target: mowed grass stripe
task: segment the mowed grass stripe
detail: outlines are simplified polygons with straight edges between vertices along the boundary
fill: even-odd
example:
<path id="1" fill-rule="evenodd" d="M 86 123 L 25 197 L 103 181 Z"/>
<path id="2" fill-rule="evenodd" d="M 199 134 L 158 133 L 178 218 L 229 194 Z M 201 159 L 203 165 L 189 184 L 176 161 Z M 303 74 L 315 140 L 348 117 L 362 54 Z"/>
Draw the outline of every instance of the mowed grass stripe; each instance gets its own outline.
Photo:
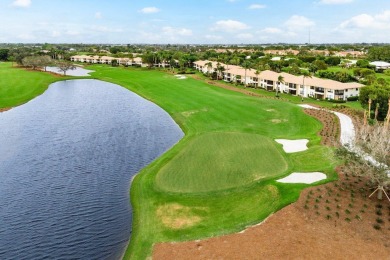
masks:
<path id="1" fill-rule="evenodd" d="M 276 147 L 272 139 L 262 136 L 253 134 L 233 133 L 223 133 L 219 132 L 205 134 L 192 139 L 187 145 L 177 156 L 161 169 L 157 175 L 156 180 L 157 187 L 163 190 L 171 192 L 178 192 L 193 193 L 224 190 L 249 184 L 255 181 L 280 175 L 287 170 L 288 166 L 284 158 Z"/>

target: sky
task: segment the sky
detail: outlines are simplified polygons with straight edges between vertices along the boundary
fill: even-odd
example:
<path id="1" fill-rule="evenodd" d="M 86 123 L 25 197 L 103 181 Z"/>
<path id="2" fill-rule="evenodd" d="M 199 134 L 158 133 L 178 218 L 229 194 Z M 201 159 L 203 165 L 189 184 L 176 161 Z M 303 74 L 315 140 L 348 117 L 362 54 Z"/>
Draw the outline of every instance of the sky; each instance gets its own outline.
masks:
<path id="1" fill-rule="evenodd" d="M 0 0 L 0 43 L 76 43 L 95 44 L 99 43 L 120 44 L 242 44 L 288 43 L 296 44 L 309 42 L 314 44 L 329 43 L 390 43 L 390 0 L 180 0 L 36 0 Z"/>

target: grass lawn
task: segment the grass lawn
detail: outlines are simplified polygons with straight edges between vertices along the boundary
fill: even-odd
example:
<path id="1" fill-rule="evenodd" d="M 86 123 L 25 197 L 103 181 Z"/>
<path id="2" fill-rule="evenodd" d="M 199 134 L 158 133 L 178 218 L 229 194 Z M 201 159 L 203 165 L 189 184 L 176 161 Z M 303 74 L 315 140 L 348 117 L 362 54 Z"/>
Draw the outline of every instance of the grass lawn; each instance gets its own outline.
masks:
<path id="1" fill-rule="evenodd" d="M 163 167 L 157 176 L 156 183 L 157 187 L 166 191 L 191 193 L 206 192 L 222 190 L 249 184 L 260 179 L 270 178 L 281 175 L 288 167 L 287 163 L 281 153 L 276 147 L 275 142 L 271 139 L 259 135 L 238 133 L 222 133 L 221 132 L 204 134 L 188 142 L 187 146 L 172 160 Z"/>
<path id="2" fill-rule="evenodd" d="M 134 209 L 132 237 L 125 258 L 144 259 L 150 256 L 153 244 L 165 241 L 179 241 L 204 238 L 239 231 L 248 226 L 258 223 L 269 215 L 297 199 L 301 190 L 308 185 L 276 183 L 275 179 L 285 176 L 294 171 L 312 170 L 325 172 L 331 180 L 335 180 L 333 150 L 319 145 L 320 140 L 317 133 L 322 127 L 319 122 L 303 113 L 301 108 L 294 103 L 249 96 L 207 84 L 203 81 L 190 78 L 179 80 L 172 75 L 156 70 L 119 68 L 113 69 L 107 66 L 95 65 L 88 68 L 97 71 L 91 76 L 121 85 L 156 103 L 168 112 L 181 127 L 186 135 L 180 142 L 162 156 L 145 168 L 134 178 L 131 188 L 131 201 Z M 272 140 L 276 138 L 296 139 L 305 138 L 310 139 L 308 151 L 296 154 L 285 154 L 281 145 Z"/>
<path id="3" fill-rule="evenodd" d="M 186 134 L 182 140 L 162 156 L 143 169 L 134 179 L 131 186 L 131 200 L 133 207 L 133 223 L 131 240 L 124 259 L 146 259 L 151 255 L 153 244 L 165 241 L 179 241 L 205 238 L 239 231 L 250 225 L 258 223 L 274 212 L 295 201 L 302 189 L 308 186 L 303 184 L 284 184 L 274 181 L 294 171 L 322 171 L 328 175 L 328 181 L 336 178 L 334 168 L 337 163 L 333 158 L 333 149 L 320 145 L 320 139 L 317 133 L 322 127 L 319 121 L 305 114 L 295 103 L 249 96 L 210 85 L 201 80 L 191 79 L 179 80 L 172 75 L 156 70 L 126 68 L 96 65 L 87 67 L 95 71 L 91 77 L 118 84 L 135 92 L 165 109 L 180 126 Z M 10 67 L 9 63 L 0 63 L 0 108 L 21 104 L 42 93 L 50 83 L 65 78 L 39 72 L 32 72 Z M 295 139 L 305 138 L 310 140 L 308 151 L 292 154 L 284 153 L 281 145 L 274 142 L 274 138 Z"/>
<path id="4" fill-rule="evenodd" d="M 12 67 L 12 63 L 6 62 L 0 62 L 0 108 L 13 107 L 22 104 L 43 93 L 47 89 L 49 84 L 59 80 L 64 79 L 64 77 L 55 76 L 51 74 L 38 71 L 29 71 L 22 68 Z"/>

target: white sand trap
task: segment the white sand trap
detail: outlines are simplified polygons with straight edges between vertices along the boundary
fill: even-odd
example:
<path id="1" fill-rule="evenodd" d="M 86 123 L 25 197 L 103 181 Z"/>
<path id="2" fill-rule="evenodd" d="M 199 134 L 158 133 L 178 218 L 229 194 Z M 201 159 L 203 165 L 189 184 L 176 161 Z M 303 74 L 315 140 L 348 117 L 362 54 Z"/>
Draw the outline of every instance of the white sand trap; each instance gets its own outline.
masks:
<path id="1" fill-rule="evenodd" d="M 291 153 L 304 151 L 308 149 L 307 147 L 307 143 L 310 141 L 307 139 L 292 140 L 282 139 L 275 139 L 276 142 L 282 144 L 283 146 L 284 151 L 287 153 Z"/>
<path id="2" fill-rule="evenodd" d="M 310 184 L 322 180 L 326 179 L 327 176 L 323 173 L 319 172 L 315 172 L 299 173 L 293 172 L 295 173 L 292 173 L 288 176 L 282 179 L 277 180 L 277 182 L 284 183 L 301 183 Z"/>
<path id="3" fill-rule="evenodd" d="M 187 77 L 183 75 L 176 75 L 174 76 L 178 79 L 186 79 Z"/>

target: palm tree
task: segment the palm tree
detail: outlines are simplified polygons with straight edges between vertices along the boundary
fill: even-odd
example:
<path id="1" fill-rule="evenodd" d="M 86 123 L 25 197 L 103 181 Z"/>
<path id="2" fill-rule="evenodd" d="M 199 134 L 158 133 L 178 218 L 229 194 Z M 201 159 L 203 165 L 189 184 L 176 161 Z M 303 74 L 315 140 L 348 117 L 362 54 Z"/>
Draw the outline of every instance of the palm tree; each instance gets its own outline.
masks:
<path id="1" fill-rule="evenodd" d="M 207 67 L 207 73 L 210 74 L 210 70 L 212 69 L 212 62 L 208 61 L 210 62 L 208 62 L 205 64 Z"/>
<path id="2" fill-rule="evenodd" d="M 225 71 L 225 67 L 221 65 L 220 64 L 217 68 L 218 74 L 223 80 L 223 72 Z"/>
<path id="3" fill-rule="evenodd" d="M 388 104 L 388 112 L 387 113 L 385 125 L 387 127 L 384 129 L 387 129 L 388 125 L 389 127 L 390 115 L 390 99 L 389 97 Z"/>
<path id="4" fill-rule="evenodd" d="M 255 88 L 258 87 L 259 81 L 259 77 L 258 77 L 260 73 L 261 72 L 257 69 L 255 72 L 255 73 L 257 80 L 256 85 L 255 83 Z"/>
<path id="5" fill-rule="evenodd" d="M 278 94 L 280 84 L 283 83 L 284 83 L 284 77 L 281 75 L 279 75 L 278 78 L 278 86 L 276 88 L 276 96 L 279 97 L 279 92 Z"/>
<path id="6" fill-rule="evenodd" d="M 303 82 L 302 86 L 303 90 L 302 96 L 302 100 L 303 102 L 304 90 L 305 82 L 305 78 L 311 78 L 311 74 L 307 72 L 303 73 Z"/>
<path id="7" fill-rule="evenodd" d="M 378 103 L 376 103 L 376 106 L 374 114 L 374 119 L 377 120 L 378 112 L 379 112 L 379 108 L 380 104 Z"/>
<path id="8" fill-rule="evenodd" d="M 371 94 L 369 95 L 368 106 L 368 118 L 371 119 L 371 105 L 373 100 L 376 100 L 377 96 L 375 94 Z"/>
<path id="9" fill-rule="evenodd" d="M 251 64 L 247 61 L 246 60 L 243 64 L 244 70 L 245 68 L 245 73 L 244 86 L 247 87 L 247 69 L 249 69 Z"/>
<path id="10" fill-rule="evenodd" d="M 216 65 L 217 77 L 217 81 L 219 78 L 219 72 L 220 62 L 218 61 Z"/>

